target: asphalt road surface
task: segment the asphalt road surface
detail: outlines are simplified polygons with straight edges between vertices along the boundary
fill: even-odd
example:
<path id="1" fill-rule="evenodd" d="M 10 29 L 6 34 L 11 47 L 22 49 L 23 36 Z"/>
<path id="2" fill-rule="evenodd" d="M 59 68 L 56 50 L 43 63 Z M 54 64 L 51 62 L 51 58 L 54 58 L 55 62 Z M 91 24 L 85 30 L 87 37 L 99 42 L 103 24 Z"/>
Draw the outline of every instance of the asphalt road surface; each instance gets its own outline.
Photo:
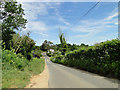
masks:
<path id="1" fill-rule="evenodd" d="M 49 56 L 48 58 L 44 52 L 44 54 L 45 58 L 49 73 L 49 77 L 48 86 L 50 88 L 118 88 L 118 81 L 113 79 L 105 78 L 107 77 L 100 76 L 96 74 L 90 73 L 86 71 L 76 69 L 64 66 L 65 65 L 56 64 L 50 61 L 49 58 Z"/>

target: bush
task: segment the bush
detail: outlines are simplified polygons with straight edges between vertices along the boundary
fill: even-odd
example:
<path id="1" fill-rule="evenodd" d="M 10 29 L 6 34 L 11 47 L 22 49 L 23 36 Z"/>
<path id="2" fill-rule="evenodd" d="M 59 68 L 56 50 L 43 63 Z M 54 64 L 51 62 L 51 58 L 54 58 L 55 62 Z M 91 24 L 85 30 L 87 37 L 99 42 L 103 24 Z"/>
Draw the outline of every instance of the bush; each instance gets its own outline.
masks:
<path id="1" fill-rule="evenodd" d="M 35 75 L 41 73 L 44 69 L 45 64 L 45 60 L 43 58 L 41 59 L 33 58 L 35 59 L 28 61 L 30 60 L 28 60 L 24 57 L 22 56 L 24 55 L 18 54 L 16 56 L 16 54 L 8 50 L 3 50 L 2 53 L 2 88 L 22 88 L 26 86 L 28 84 L 29 84 L 30 79 L 32 75 Z"/>
<path id="2" fill-rule="evenodd" d="M 30 53 L 27 54 L 27 59 L 30 60 L 34 59 L 33 58 L 33 55 Z"/>
<path id="3" fill-rule="evenodd" d="M 39 58 L 42 57 L 41 51 L 42 53 L 42 51 L 38 49 L 36 49 L 32 52 L 35 52 L 33 53 L 35 57 Z"/>
<path id="4" fill-rule="evenodd" d="M 49 49 L 49 52 L 47 52 L 47 56 L 51 57 L 52 55 L 51 51 Z"/>
<path id="5" fill-rule="evenodd" d="M 66 64 L 70 66 L 72 66 L 85 70 L 96 73 L 106 76 L 117 78 L 119 78 L 120 80 L 120 67 L 119 69 L 120 63 L 120 40 L 116 39 L 109 41 L 105 41 L 105 42 L 94 45 L 95 46 L 84 47 L 78 50 L 76 50 L 72 52 L 67 53 L 64 57 L 61 58 L 60 56 L 56 57 L 55 58 L 55 59 L 51 61 L 58 63 Z"/>
<path id="6" fill-rule="evenodd" d="M 3 50 L 2 53 L 2 64 L 3 68 L 1 69 L 6 69 L 7 67 L 6 65 L 10 66 L 9 65 L 14 68 L 16 68 L 20 70 L 24 70 L 25 66 L 28 65 L 29 61 L 24 57 L 20 54 L 16 55 L 16 54 L 8 50 Z M 8 69 L 9 69 L 10 68 L 8 68 Z"/>
<path id="7" fill-rule="evenodd" d="M 11 41 L 11 47 L 15 50 L 13 51 L 17 54 L 20 53 L 29 60 L 33 59 L 32 58 L 31 52 L 33 49 L 35 45 L 35 41 L 28 36 L 30 35 L 25 36 L 27 35 L 20 36 L 19 34 L 15 34 L 14 33 L 13 38 Z"/>

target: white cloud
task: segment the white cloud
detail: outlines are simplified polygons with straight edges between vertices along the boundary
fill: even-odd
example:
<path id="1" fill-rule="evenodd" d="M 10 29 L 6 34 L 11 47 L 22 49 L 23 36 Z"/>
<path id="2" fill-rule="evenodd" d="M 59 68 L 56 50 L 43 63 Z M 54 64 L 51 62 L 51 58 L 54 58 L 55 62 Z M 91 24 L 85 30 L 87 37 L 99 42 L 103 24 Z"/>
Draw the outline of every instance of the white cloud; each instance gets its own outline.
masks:
<path id="1" fill-rule="evenodd" d="M 44 23 L 39 21 L 34 21 L 36 22 L 30 22 L 29 29 L 37 31 L 44 31 L 48 30 L 48 28 Z"/>
<path id="2" fill-rule="evenodd" d="M 28 23 L 26 29 L 24 30 L 37 31 L 39 32 L 40 31 L 47 31 L 48 29 L 48 28 L 45 23 L 44 23 L 40 21 L 32 21 Z"/>
<path id="3" fill-rule="evenodd" d="M 27 18 L 29 20 L 35 20 L 39 18 L 39 16 L 43 16 L 48 14 L 48 10 L 45 4 L 43 3 L 22 3 L 22 6 L 25 11 L 25 18 Z"/>
<path id="4" fill-rule="evenodd" d="M 48 34 L 42 33 L 38 33 L 43 36 L 48 36 Z"/>
<path id="5" fill-rule="evenodd" d="M 76 26 L 74 29 L 75 31 L 80 32 L 93 32 L 94 30 L 95 29 L 85 26 Z"/>
<path id="6" fill-rule="evenodd" d="M 40 2 L 42 3 L 23 3 L 23 7 L 25 10 L 26 16 L 25 16 L 28 20 L 29 23 L 27 25 L 27 29 L 25 30 L 29 30 L 37 34 L 41 35 L 45 37 L 48 37 L 49 36 L 48 33 L 45 33 L 49 30 L 53 30 L 57 29 L 57 31 L 59 27 L 58 25 L 54 26 L 48 26 L 46 22 L 39 19 L 40 16 L 45 16 L 49 17 L 50 16 L 48 11 L 50 10 L 48 9 L 54 9 L 55 11 L 54 18 L 59 22 L 63 23 L 65 25 L 60 27 L 63 29 L 66 29 L 67 31 L 67 26 L 70 26 L 70 23 L 61 16 L 59 12 L 59 8 L 61 4 L 61 2 L 54 3 L 50 3 L 48 2 L 44 3 Z M 88 38 L 95 35 L 100 32 L 104 31 L 107 27 L 107 29 L 113 27 L 113 25 L 117 24 L 116 21 L 117 23 L 117 18 L 116 18 L 118 14 L 115 12 L 113 13 L 112 11 L 112 15 L 109 16 L 101 20 L 90 20 L 82 21 L 81 20 L 80 25 L 76 25 L 74 28 L 73 26 L 71 30 L 75 32 L 78 32 L 78 34 L 74 36 L 76 38 L 81 37 L 79 38 L 84 38 L 85 36 L 85 38 L 89 37 Z M 80 35 L 79 33 L 82 33 L 80 32 L 85 33 L 87 34 L 82 35 L 84 34 Z"/>
<path id="7" fill-rule="evenodd" d="M 118 22 L 114 23 L 114 24 L 118 25 Z"/>
<path id="8" fill-rule="evenodd" d="M 48 12 L 50 8 L 53 8 L 55 10 L 55 14 L 54 19 L 66 25 L 70 25 L 70 23 L 65 20 L 59 13 L 59 10 L 58 10 L 61 4 L 61 2 L 56 2 L 52 3 L 48 2 L 44 3 L 40 2 L 42 3 L 27 3 L 29 2 L 26 3 L 22 2 L 23 8 L 25 11 L 25 18 L 29 19 L 28 20 L 28 22 L 33 22 L 34 20 L 38 20 L 40 16 L 45 16 L 49 17 L 49 13 Z M 43 28 L 44 26 L 44 24 L 42 28 L 41 27 L 42 30 L 46 28 Z M 33 23 L 38 24 L 38 22 L 34 23 L 36 22 L 32 23 L 35 24 Z M 45 22 L 44 20 L 43 22 Z"/>
<path id="9" fill-rule="evenodd" d="M 45 37 L 48 37 L 48 34 L 41 32 L 33 32 L 40 35 L 41 35 Z"/>
<path id="10" fill-rule="evenodd" d="M 24 33 L 30 31 L 31 33 L 35 33 L 37 35 L 38 34 L 42 36 L 48 36 L 48 34 L 46 34 L 46 32 L 48 29 L 48 28 L 45 23 L 44 23 L 40 21 L 35 22 L 37 21 L 32 21 L 28 23 L 25 30 L 24 28 L 23 31 Z"/>
<path id="11" fill-rule="evenodd" d="M 70 25 L 70 23 L 65 20 L 59 13 L 59 11 L 56 7 L 55 9 L 54 7 L 56 15 L 58 20 L 66 25 Z M 60 5 L 60 4 L 59 3 L 59 5 Z"/>
<path id="12" fill-rule="evenodd" d="M 25 18 L 27 18 L 28 22 L 26 26 L 26 29 L 23 29 L 23 32 L 26 32 L 30 31 L 35 34 L 37 35 L 38 33 L 40 36 L 44 36 L 45 37 L 49 35 L 47 34 L 46 33 L 47 29 L 48 31 L 48 27 L 45 22 L 46 21 L 41 21 L 40 22 L 39 17 L 42 16 L 48 15 L 48 9 L 45 3 L 41 3 L 43 2 L 39 3 L 33 2 L 34 3 L 26 2 L 21 2 L 22 4 L 22 6 L 25 11 Z"/>
<path id="13" fill-rule="evenodd" d="M 112 15 L 107 17 L 106 20 L 110 20 L 117 16 L 118 16 L 118 12 L 117 12 Z"/>
<path id="14" fill-rule="evenodd" d="M 85 37 L 84 38 L 89 36 L 89 34 L 84 34 L 86 35 L 78 35 L 74 36 L 76 38 L 80 38 L 83 37 L 81 38 Z"/>
<path id="15" fill-rule="evenodd" d="M 83 41 L 89 41 L 90 38 L 93 38 L 94 40 L 94 41 L 92 40 L 88 43 L 92 42 L 91 43 L 95 42 L 93 43 L 97 42 L 95 40 L 98 40 L 98 42 L 102 40 L 106 40 L 107 39 L 105 35 L 102 39 L 102 37 L 95 36 L 102 32 L 107 31 L 109 32 L 111 29 L 112 28 L 117 26 L 114 24 L 119 24 L 117 22 L 118 20 L 117 15 L 119 15 L 115 12 L 114 11 L 113 15 L 109 15 L 109 16 L 100 20 L 95 20 L 97 19 L 93 20 L 85 20 L 80 22 L 80 24 L 73 27 L 72 28 L 71 30 L 74 32 L 78 32 L 79 33 L 73 36 L 74 40 L 76 38 L 82 38 Z M 92 37 L 97 37 L 97 39 L 95 38 Z M 82 34 L 83 33 L 85 34 Z"/>
<path id="16" fill-rule="evenodd" d="M 58 20 L 64 23 L 66 25 L 70 25 L 70 23 L 65 20 L 65 19 L 60 16 L 59 17 L 58 19 L 60 19 Z"/>

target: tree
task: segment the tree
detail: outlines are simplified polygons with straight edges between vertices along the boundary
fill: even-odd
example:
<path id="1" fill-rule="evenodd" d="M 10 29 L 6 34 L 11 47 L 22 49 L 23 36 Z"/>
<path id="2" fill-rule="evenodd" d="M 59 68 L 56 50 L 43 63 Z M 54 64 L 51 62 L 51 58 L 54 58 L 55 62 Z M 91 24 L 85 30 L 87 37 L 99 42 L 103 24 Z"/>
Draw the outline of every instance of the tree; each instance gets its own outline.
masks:
<path id="1" fill-rule="evenodd" d="M 62 56 L 63 55 L 65 55 L 65 51 L 66 52 L 68 47 L 66 41 L 66 40 L 64 35 L 65 34 L 60 32 L 59 37 L 61 45 Z"/>
<path id="2" fill-rule="evenodd" d="M 28 36 L 24 36 L 26 35 L 22 36 L 23 40 L 22 38 L 22 46 L 20 47 L 20 51 L 29 61 L 32 57 L 31 51 L 33 50 L 33 49 L 35 45 L 35 43 L 33 39 L 32 39 Z"/>
<path id="3" fill-rule="evenodd" d="M 88 47 L 88 45 L 86 45 L 83 43 L 81 43 L 80 47 Z"/>
<path id="4" fill-rule="evenodd" d="M 72 51 L 77 49 L 78 46 L 75 44 L 72 45 L 68 43 L 67 45 L 68 47 L 68 51 Z"/>
<path id="5" fill-rule="evenodd" d="M 2 31 L 1 22 L 0 25 L 0 40 L 2 40 Z"/>
<path id="6" fill-rule="evenodd" d="M 43 55 L 41 54 L 42 52 L 40 46 L 36 46 L 34 47 L 33 56 L 39 58 Z"/>
<path id="7" fill-rule="evenodd" d="M 46 40 L 42 43 L 41 50 L 46 51 L 49 49 L 49 45 L 47 40 Z"/>
<path id="8" fill-rule="evenodd" d="M 27 20 L 22 16 L 25 15 L 24 12 L 23 8 L 22 10 L 22 5 L 17 3 L 18 2 L 0 2 L 1 14 L 1 18 L 0 18 L 2 22 L 2 26 L 1 24 L 2 30 L 2 39 L 4 43 L 5 41 L 6 49 L 10 49 L 10 40 L 12 39 L 12 35 L 15 34 L 15 30 L 22 30 L 20 29 L 25 28 L 25 26 L 27 22 Z"/>
<path id="9" fill-rule="evenodd" d="M 29 60 L 30 60 L 32 56 L 31 52 L 33 49 L 35 45 L 34 39 L 33 41 L 28 35 L 26 36 L 27 35 L 20 36 L 19 34 L 15 34 L 14 33 L 13 38 L 11 41 L 12 48 L 15 49 L 15 53 L 17 54 L 20 53 L 24 56 Z"/>
<path id="10" fill-rule="evenodd" d="M 46 51 L 50 49 L 56 49 L 56 47 L 53 43 L 53 42 L 45 40 L 42 44 L 41 46 L 41 50 Z"/>
<path id="11" fill-rule="evenodd" d="M 11 44 L 10 44 L 13 49 L 16 50 L 13 52 L 17 54 L 19 51 L 20 47 L 22 43 L 22 39 L 19 34 L 18 32 L 18 34 L 14 34 L 12 40 L 11 39 Z"/>

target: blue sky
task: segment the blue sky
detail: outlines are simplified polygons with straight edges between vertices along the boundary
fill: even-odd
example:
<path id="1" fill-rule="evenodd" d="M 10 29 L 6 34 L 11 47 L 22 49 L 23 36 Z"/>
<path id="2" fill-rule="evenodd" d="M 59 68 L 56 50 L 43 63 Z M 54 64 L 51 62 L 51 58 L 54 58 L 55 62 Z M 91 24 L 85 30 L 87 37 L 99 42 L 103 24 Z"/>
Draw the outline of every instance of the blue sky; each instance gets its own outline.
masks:
<path id="1" fill-rule="evenodd" d="M 59 27 L 60 25 L 60 29 L 65 33 L 65 36 L 67 40 L 67 42 L 72 44 L 74 43 L 79 45 L 82 43 L 92 45 L 99 42 L 109 40 L 114 39 L 118 37 L 118 3 L 116 2 L 102 2 L 98 4 L 95 8 L 84 17 L 80 19 L 79 18 L 87 12 L 96 2 L 26 2 L 22 2 L 23 8 L 25 11 L 25 18 L 29 19 L 28 20 L 28 24 L 26 25 L 26 29 L 23 30 L 25 34 L 27 31 L 31 31 L 31 33 L 30 37 L 36 41 L 36 45 L 40 46 L 43 42 L 44 40 L 48 40 L 53 42 L 55 44 L 60 43 L 58 35 L 59 35 Z"/>

